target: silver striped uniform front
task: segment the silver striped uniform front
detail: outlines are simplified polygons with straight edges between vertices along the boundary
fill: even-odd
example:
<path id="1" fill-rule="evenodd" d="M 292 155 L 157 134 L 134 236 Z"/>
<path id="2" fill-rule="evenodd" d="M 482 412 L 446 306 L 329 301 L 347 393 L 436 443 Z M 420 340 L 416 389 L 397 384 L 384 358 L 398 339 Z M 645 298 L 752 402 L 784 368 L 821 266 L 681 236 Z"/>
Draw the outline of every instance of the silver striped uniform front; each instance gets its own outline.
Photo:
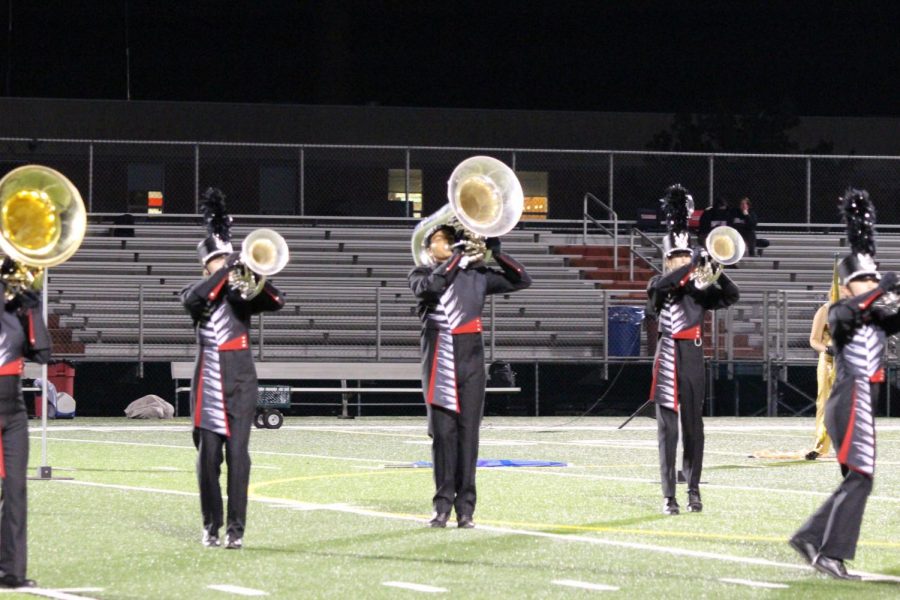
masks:
<path id="1" fill-rule="evenodd" d="M 873 476 L 875 467 L 876 441 L 874 422 L 874 410 L 871 389 L 872 381 L 878 381 L 882 370 L 885 334 L 882 329 L 865 323 L 855 331 L 853 337 L 843 348 L 841 354 L 842 362 L 853 382 L 849 420 L 844 438 L 838 453 L 838 461 L 862 473 Z"/>
<path id="2" fill-rule="evenodd" d="M 438 329 L 434 353 L 431 366 L 432 370 L 429 388 L 426 392 L 428 403 L 459 412 L 459 403 L 456 376 L 456 369 L 452 331 L 461 324 L 464 316 L 460 309 L 460 303 L 455 293 L 455 284 L 450 284 L 441 296 L 439 301 L 427 317 Z"/>

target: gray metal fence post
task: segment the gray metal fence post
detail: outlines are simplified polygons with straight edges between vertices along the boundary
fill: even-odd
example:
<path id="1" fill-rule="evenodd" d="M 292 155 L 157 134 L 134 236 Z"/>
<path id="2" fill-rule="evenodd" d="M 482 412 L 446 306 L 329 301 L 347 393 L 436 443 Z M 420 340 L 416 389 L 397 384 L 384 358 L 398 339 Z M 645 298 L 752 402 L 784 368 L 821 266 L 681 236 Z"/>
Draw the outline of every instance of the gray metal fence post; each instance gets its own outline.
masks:
<path id="1" fill-rule="evenodd" d="M 94 163 L 94 146 L 92 142 L 89 146 L 88 184 L 88 194 L 87 208 L 88 214 L 92 212 L 93 189 Z"/>
<path id="2" fill-rule="evenodd" d="M 534 378 L 534 396 L 535 416 L 539 416 L 539 363 L 536 361 L 534 364 L 535 369 Z"/>
<path id="3" fill-rule="evenodd" d="M 375 358 L 377 362 L 381 360 L 382 323 L 381 294 L 381 288 L 376 286 L 375 291 L 376 317 L 376 328 L 375 351 Z"/>
<path id="4" fill-rule="evenodd" d="M 138 341 L 138 358 L 139 362 L 138 369 L 138 377 L 143 380 L 144 374 L 144 366 L 143 362 L 144 354 L 144 288 L 143 283 L 139 284 L 138 313 L 139 338 Z"/>
<path id="5" fill-rule="evenodd" d="M 629 240 L 629 281 L 634 281 L 634 228 L 630 229 Z"/>
<path id="6" fill-rule="evenodd" d="M 199 144 L 195 144 L 194 148 L 195 152 L 194 161 L 194 178 L 195 206 L 194 210 L 195 214 L 199 214 L 199 190 L 200 182 L 199 184 L 200 175 L 199 177 L 200 159 L 200 151 Z"/>
<path id="7" fill-rule="evenodd" d="M 811 224 L 811 158 L 807 156 L 806 161 L 806 214 L 807 224 Z"/>
<path id="8" fill-rule="evenodd" d="M 265 346 L 264 331 L 264 313 L 259 313 L 259 321 L 258 325 L 259 331 L 258 359 L 261 361 L 265 359 L 264 350 Z"/>
<path id="9" fill-rule="evenodd" d="M 305 216 L 305 150 L 302 146 L 299 150 L 298 178 L 299 196 L 299 216 Z"/>
<path id="10" fill-rule="evenodd" d="M 708 206 L 713 206 L 714 202 L 714 156 L 710 155 L 708 158 L 709 198 Z"/>
<path id="11" fill-rule="evenodd" d="M 405 216 L 410 218 L 410 204 L 409 200 L 410 184 L 410 150 L 407 148 L 405 152 L 405 173 L 404 190 Z"/>
<path id="12" fill-rule="evenodd" d="M 610 210 L 614 210 L 614 154 L 609 152 L 608 165 L 608 198 Z"/>
<path id="13" fill-rule="evenodd" d="M 602 300 L 603 322 L 604 335 L 603 352 L 603 379 L 608 381 L 609 377 L 609 322 L 609 302 L 607 290 L 602 290 Z"/>

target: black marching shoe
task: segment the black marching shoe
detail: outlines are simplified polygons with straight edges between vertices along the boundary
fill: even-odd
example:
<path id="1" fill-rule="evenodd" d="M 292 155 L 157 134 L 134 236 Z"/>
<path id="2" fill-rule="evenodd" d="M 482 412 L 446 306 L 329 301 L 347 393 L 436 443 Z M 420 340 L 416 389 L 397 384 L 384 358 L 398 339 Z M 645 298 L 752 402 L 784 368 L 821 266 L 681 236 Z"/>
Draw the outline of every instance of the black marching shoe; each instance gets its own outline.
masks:
<path id="1" fill-rule="evenodd" d="M 816 570 L 829 576 L 837 579 L 850 580 L 859 580 L 862 578 L 857 575 L 852 575 L 848 573 L 842 559 L 831 558 L 818 554 L 813 560 L 812 565 Z"/>
<path id="2" fill-rule="evenodd" d="M 815 450 L 808 452 L 805 456 L 805 460 L 810 461 L 814 461 L 820 456 L 822 456 L 816 451 Z"/>
<path id="3" fill-rule="evenodd" d="M 699 491 L 695 490 L 689 490 L 688 495 L 688 504 L 687 508 L 688 512 L 698 513 L 702 512 L 703 506 L 700 495 Z"/>
<path id="4" fill-rule="evenodd" d="M 675 498 L 673 496 L 664 498 L 662 513 L 666 515 L 678 515 L 680 512 L 680 508 Z"/>
<path id="5" fill-rule="evenodd" d="M 459 528 L 468 529 L 474 528 L 475 524 L 472 515 L 462 515 L 458 517 L 457 523 Z"/>
<path id="6" fill-rule="evenodd" d="M 432 518 L 428 523 L 430 527 L 435 528 L 445 528 L 450 517 L 450 511 L 446 512 L 435 512 Z"/>
<path id="7" fill-rule="evenodd" d="M 37 586 L 36 582 L 32 579 L 20 578 L 8 573 L 0 577 L 0 587 L 9 588 L 32 588 Z"/>
<path id="8" fill-rule="evenodd" d="M 218 535 L 210 534 L 208 531 L 204 530 L 202 536 L 201 542 L 203 546 L 208 548 L 220 546 L 220 541 Z"/>
<path id="9" fill-rule="evenodd" d="M 811 565 L 815 559 L 817 554 L 818 554 L 816 546 L 811 543 L 796 537 L 792 537 L 788 542 L 791 547 L 803 558 L 806 563 Z"/>
<path id="10" fill-rule="evenodd" d="M 225 549 L 242 549 L 242 538 L 234 536 L 230 534 L 226 534 L 224 544 Z"/>

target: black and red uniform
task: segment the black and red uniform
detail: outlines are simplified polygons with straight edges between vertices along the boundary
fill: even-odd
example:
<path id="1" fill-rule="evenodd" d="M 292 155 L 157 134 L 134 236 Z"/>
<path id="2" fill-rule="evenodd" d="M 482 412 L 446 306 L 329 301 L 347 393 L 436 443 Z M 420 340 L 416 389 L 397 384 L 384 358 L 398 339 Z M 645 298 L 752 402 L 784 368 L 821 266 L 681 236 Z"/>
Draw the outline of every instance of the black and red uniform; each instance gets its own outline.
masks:
<path id="1" fill-rule="evenodd" d="M 702 328 L 705 312 L 727 307 L 739 300 L 739 289 L 723 272 L 717 282 L 703 289 L 697 289 L 690 277 L 696 266 L 688 264 L 662 276 L 655 276 L 648 283 L 647 313 L 658 317 L 658 342 L 654 362 L 650 399 L 655 403 L 658 431 L 660 468 L 663 497 L 670 498 L 675 496 L 676 476 L 675 462 L 678 438 L 678 416 L 680 415 L 682 429 L 683 461 L 682 468 L 690 491 L 698 491 L 702 468 L 704 441 L 702 412 L 705 395 L 704 359 L 702 345 Z"/>
<path id="2" fill-rule="evenodd" d="M 219 479 L 224 447 L 228 470 L 228 497 L 227 534 L 232 538 L 242 539 L 245 526 L 250 464 L 248 445 L 258 399 L 258 385 L 249 336 L 250 316 L 266 311 L 278 311 L 284 304 L 283 295 L 268 281 L 257 296 L 247 301 L 228 285 L 230 269 L 223 267 L 207 278 L 184 289 L 181 295 L 183 304 L 194 320 L 199 348 L 191 390 L 195 444 L 199 451 L 197 469 L 204 529 L 212 536 L 218 536 L 218 530 L 223 524 L 223 505 Z"/>
<path id="3" fill-rule="evenodd" d="M 4 303 L 4 310 L 0 312 L 0 477 L 2 481 L 2 508 L 0 512 L 0 576 L 10 576 L 19 581 L 25 580 L 27 564 L 27 503 L 26 480 L 29 450 L 28 419 L 21 388 L 21 380 L 25 358 L 45 365 L 50 360 L 51 340 L 43 319 L 39 297 L 32 292 L 25 292 Z M 0 284 L 0 295 L 6 289 Z"/>
<path id="4" fill-rule="evenodd" d="M 473 516 L 476 500 L 475 476 L 479 439 L 479 429 L 483 414 L 486 379 L 481 317 L 486 296 L 490 294 L 507 293 L 528 288 L 532 282 L 523 266 L 505 254 L 495 252 L 494 257 L 502 271 L 489 268 L 482 261 L 460 268 L 463 255 L 459 249 L 448 259 L 438 266 L 420 266 L 413 269 L 408 277 L 410 287 L 418 299 L 418 313 L 422 321 L 421 343 L 423 392 L 428 409 L 429 435 L 433 438 L 432 451 L 436 492 L 433 498 L 434 510 L 439 513 L 448 513 L 453 506 L 458 516 Z"/>
<path id="5" fill-rule="evenodd" d="M 834 443 L 844 479 L 836 490 L 794 535 L 794 539 L 812 544 L 822 556 L 849 561 L 854 558 L 867 499 L 872 490 L 876 458 L 876 444 L 874 413 L 878 401 L 879 383 L 885 382 L 884 353 L 886 338 L 900 331 L 900 314 L 874 305 L 874 301 L 885 292 L 880 287 L 864 294 L 835 303 L 829 311 L 829 323 L 835 351 L 836 379 L 826 406 L 825 422 L 828 433 Z"/>

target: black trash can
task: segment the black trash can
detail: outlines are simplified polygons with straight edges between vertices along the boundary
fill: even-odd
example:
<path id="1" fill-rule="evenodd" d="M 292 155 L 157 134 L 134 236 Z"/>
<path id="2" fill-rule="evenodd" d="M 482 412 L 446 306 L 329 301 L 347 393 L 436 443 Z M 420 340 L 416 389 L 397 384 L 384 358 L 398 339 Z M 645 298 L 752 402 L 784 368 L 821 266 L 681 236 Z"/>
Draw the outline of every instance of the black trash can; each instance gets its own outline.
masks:
<path id="1" fill-rule="evenodd" d="M 608 308 L 608 355 L 613 356 L 640 356 L 641 325 L 644 317 L 644 308 L 631 306 L 613 306 Z"/>

